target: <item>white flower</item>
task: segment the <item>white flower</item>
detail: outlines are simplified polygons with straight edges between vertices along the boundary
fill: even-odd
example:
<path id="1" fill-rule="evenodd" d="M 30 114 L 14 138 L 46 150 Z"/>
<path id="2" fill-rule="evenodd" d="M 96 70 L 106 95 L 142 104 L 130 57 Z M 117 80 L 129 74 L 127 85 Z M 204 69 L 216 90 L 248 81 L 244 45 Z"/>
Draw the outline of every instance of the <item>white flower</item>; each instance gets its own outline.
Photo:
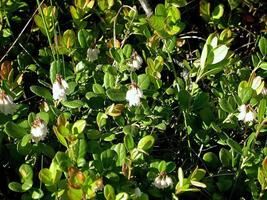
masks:
<path id="1" fill-rule="evenodd" d="M 140 105 L 141 101 L 140 103 L 140 98 L 144 97 L 143 96 L 143 94 L 139 87 L 135 84 L 132 84 L 131 87 L 132 88 L 128 90 L 126 94 L 126 99 L 129 103 L 129 106 L 136 106 Z"/>
<path id="2" fill-rule="evenodd" d="M 92 49 L 93 48 L 88 48 L 87 53 L 87 59 L 91 62 L 92 62 L 98 59 L 98 55 L 100 52 L 98 48 Z"/>
<path id="3" fill-rule="evenodd" d="M 38 118 L 36 118 L 33 122 L 31 128 L 32 139 L 34 142 L 38 142 L 42 140 L 46 137 L 48 131 L 47 127 L 45 123 L 42 119 Z"/>
<path id="4" fill-rule="evenodd" d="M 173 187 L 173 183 L 172 179 L 168 176 L 167 176 L 166 172 L 161 172 L 159 176 L 156 177 L 153 183 L 155 187 L 159 188 L 160 189 L 164 189 L 169 187 Z"/>
<path id="5" fill-rule="evenodd" d="M 136 197 L 141 197 L 142 195 L 142 193 L 139 187 L 137 187 L 136 189 L 135 187 L 134 193 Z"/>
<path id="6" fill-rule="evenodd" d="M 137 70 L 141 68 L 143 61 L 142 57 L 139 55 L 138 54 L 136 51 L 134 51 L 131 57 L 131 59 L 128 63 L 128 64 L 132 69 Z"/>
<path id="7" fill-rule="evenodd" d="M 172 179 L 168 176 L 166 174 L 165 181 L 167 186 L 169 187 L 173 187 L 173 183 Z"/>
<path id="8" fill-rule="evenodd" d="M 159 176 L 157 177 L 156 177 L 153 183 L 155 187 L 159 188 L 160 190 L 162 188 L 161 179 Z"/>
<path id="9" fill-rule="evenodd" d="M 244 121 L 245 122 L 249 122 L 254 120 L 255 118 L 255 116 L 254 111 L 253 113 L 250 109 L 247 113 L 247 106 L 243 104 L 244 105 L 241 105 L 238 109 L 240 113 L 238 115 L 238 120 Z"/>
<path id="10" fill-rule="evenodd" d="M 1 91 L 0 94 L 0 112 L 4 113 L 5 115 L 12 114 L 16 111 L 17 107 L 17 106 L 13 101 L 12 97 L 11 97 L 8 95 L 3 91 Z"/>
<path id="11" fill-rule="evenodd" d="M 62 79 L 61 75 L 59 75 L 57 74 L 55 83 L 53 85 L 53 99 L 56 100 L 62 100 L 66 99 L 66 94 L 68 87 L 68 86 L 67 82 L 63 79 Z"/>

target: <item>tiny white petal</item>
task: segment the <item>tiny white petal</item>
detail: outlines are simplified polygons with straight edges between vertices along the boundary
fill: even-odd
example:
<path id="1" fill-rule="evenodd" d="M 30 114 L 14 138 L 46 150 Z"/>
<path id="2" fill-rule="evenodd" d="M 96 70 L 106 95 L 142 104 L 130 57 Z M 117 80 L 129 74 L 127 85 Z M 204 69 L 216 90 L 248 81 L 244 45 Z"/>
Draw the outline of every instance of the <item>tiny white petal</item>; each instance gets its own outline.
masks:
<path id="1" fill-rule="evenodd" d="M 166 180 L 165 180 L 167 184 L 167 187 L 172 187 L 173 186 L 173 182 L 172 179 L 168 176 L 166 176 Z"/>
<path id="2" fill-rule="evenodd" d="M 244 119 L 244 122 L 249 122 L 254 120 L 255 116 L 253 112 L 251 111 L 249 111 L 246 115 Z"/>
<path id="3" fill-rule="evenodd" d="M 246 112 L 246 105 L 244 104 L 242 105 L 237 109 L 241 112 Z"/>
<path id="4" fill-rule="evenodd" d="M 160 190 L 162 187 L 161 183 L 161 179 L 158 175 L 158 177 L 156 177 L 153 183 L 155 187 L 159 188 Z"/>
<path id="5" fill-rule="evenodd" d="M 167 188 L 168 186 L 165 178 L 162 178 L 161 183 L 161 188 Z"/>
<path id="6" fill-rule="evenodd" d="M 244 120 L 246 116 L 246 112 L 240 112 L 238 115 L 238 120 L 243 121 Z"/>

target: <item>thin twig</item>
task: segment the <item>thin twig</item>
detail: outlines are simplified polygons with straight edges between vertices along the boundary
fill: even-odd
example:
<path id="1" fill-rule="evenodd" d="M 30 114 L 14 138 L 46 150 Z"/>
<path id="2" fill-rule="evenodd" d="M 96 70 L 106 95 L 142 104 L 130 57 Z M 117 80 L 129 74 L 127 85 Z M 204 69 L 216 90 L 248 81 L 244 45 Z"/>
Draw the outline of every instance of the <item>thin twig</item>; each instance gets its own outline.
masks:
<path id="1" fill-rule="evenodd" d="M 42 4 L 43 4 L 44 0 L 42 0 L 42 1 L 36 9 L 33 14 L 24 27 L 18 36 L 7 51 L 1 59 L 0 62 L 1 63 L 11 50 L 18 41 L 21 36 L 24 32 L 32 20 L 35 15 Z"/>
<path id="2" fill-rule="evenodd" d="M 146 1 L 148 0 L 139 0 L 139 1 L 141 5 L 141 6 L 145 12 L 148 18 L 149 17 L 153 14 L 153 13 L 151 8 L 148 2 Z"/>

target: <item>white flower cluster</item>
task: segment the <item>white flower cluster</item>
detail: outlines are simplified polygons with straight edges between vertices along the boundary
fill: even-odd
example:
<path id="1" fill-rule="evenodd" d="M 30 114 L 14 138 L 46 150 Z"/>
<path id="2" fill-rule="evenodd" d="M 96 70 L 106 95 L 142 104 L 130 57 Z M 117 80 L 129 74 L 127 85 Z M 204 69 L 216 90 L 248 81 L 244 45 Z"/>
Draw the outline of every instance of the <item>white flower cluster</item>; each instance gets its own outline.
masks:
<path id="1" fill-rule="evenodd" d="M 238 115 L 238 120 L 243 121 L 246 123 L 246 122 L 250 122 L 254 120 L 255 118 L 255 114 L 252 110 L 248 109 L 248 106 L 244 104 L 242 105 L 238 108 L 238 109 L 240 113 Z"/>
<path id="2" fill-rule="evenodd" d="M 129 62 L 128 61 L 128 65 L 134 70 L 137 70 L 141 68 L 143 63 L 143 60 L 141 56 L 139 55 L 138 54 L 136 51 L 134 51 L 131 56 L 131 58 Z"/>
<path id="3" fill-rule="evenodd" d="M 33 122 L 31 127 L 31 131 L 32 139 L 34 142 L 38 142 L 42 140 L 44 140 L 44 139 L 46 136 L 48 132 L 48 131 L 47 127 L 45 123 L 42 119 L 38 118 L 36 118 Z"/>
<path id="4" fill-rule="evenodd" d="M 140 99 L 141 98 L 143 97 L 143 93 L 138 86 L 134 83 L 131 84 L 131 89 L 128 90 L 126 94 L 126 99 L 129 103 L 129 106 L 136 106 L 140 105 L 141 102 Z"/>
<path id="5" fill-rule="evenodd" d="M 62 80 L 62 76 L 57 74 L 56 76 L 56 80 L 54 84 L 53 82 L 53 86 L 52 90 L 53 94 L 53 99 L 56 100 L 62 100 L 66 99 L 66 93 L 68 89 L 68 85 L 66 81 L 63 78 Z"/>
<path id="6" fill-rule="evenodd" d="M 16 111 L 17 107 L 17 106 L 13 101 L 12 97 L 11 97 L 8 95 L 3 91 L 1 91 L 0 94 L 0 112 L 4 113 L 5 115 L 12 114 Z"/>
<path id="7" fill-rule="evenodd" d="M 100 52 L 98 48 L 91 49 L 93 48 L 88 48 L 87 53 L 87 60 L 91 62 L 92 62 L 98 59 L 98 55 Z"/>
<path id="8" fill-rule="evenodd" d="M 173 187 L 173 183 L 172 179 L 168 176 L 167 175 L 165 172 L 161 172 L 159 176 L 156 177 L 153 183 L 155 187 L 159 188 L 160 189 L 164 189 L 169 187 Z"/>

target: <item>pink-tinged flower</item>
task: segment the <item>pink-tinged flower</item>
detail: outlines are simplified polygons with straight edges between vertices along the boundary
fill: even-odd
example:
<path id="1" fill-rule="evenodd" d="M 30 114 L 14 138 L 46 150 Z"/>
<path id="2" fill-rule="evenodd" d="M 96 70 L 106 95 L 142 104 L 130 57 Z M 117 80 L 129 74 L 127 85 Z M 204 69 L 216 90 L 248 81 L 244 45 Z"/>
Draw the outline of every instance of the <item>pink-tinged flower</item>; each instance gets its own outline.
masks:
<path id="1" fill-rule="evenodd" d="M 38 118 L 36 118 L 33 122 L 31 127 L 31 131 L 32 139 L 34 142 L 38 142 L 45 139 L 46 135 L 47 135 L 48 131 L 47 127 L 45 123 L 42 119 Z"/>
<path id="2" fill-rule="evenodd" d="M 130 61 L 129 60 L 128 64 L 133 70 L 137 70 L 141 68 L 142 66 L 143 60 L 141 56 L 139 55 L 138 54 L 135 50 L 132 54 Z"/>
<path id="3" fill-rule="evenodd" d="M 166 172 L 162 172 L 159 174 L 160 175 L 156 177 L 153 183 L 154 186 L 160 189 L 164 189 L 169 187 L 173 187 L 173 183 L 172 179 L 168 176 L 167 176 Z"/>
<path id="4" fill-rule="evenodd" d="M 56 100 L 62 100 L 66 99 L 66 94 L 68 87 L 68 86 L 67 82 L 63 79 L 62 80 L 62 76 L 57 74 L 56 79 L 56 80 L 53 84 L 52 93 L 53 91 L 53 99 Z"/>

